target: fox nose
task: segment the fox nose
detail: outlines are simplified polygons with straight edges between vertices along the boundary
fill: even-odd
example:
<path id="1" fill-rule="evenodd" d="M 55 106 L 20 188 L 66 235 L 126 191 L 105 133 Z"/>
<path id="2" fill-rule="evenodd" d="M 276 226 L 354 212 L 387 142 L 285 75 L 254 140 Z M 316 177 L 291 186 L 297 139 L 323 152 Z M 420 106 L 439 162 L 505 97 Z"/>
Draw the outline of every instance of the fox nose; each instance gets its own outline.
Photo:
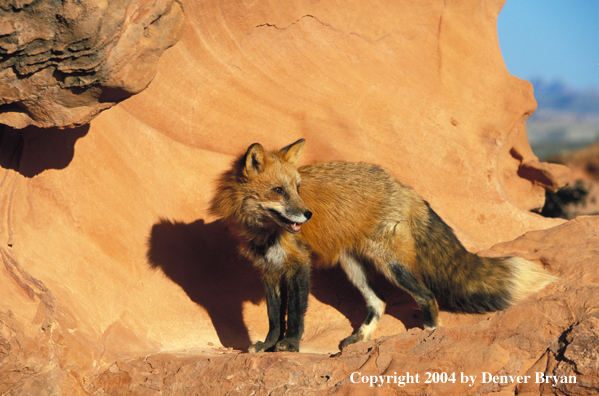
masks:
<path id="1" fill-rule="evenodd" d="M 305 213 L 304 211 L 304 216 L 305 216 L 307 220 L 306 221 L 310 220 L 310 219 L 312 216 L 312 212 L 310 211 L 306 211 Z"/>

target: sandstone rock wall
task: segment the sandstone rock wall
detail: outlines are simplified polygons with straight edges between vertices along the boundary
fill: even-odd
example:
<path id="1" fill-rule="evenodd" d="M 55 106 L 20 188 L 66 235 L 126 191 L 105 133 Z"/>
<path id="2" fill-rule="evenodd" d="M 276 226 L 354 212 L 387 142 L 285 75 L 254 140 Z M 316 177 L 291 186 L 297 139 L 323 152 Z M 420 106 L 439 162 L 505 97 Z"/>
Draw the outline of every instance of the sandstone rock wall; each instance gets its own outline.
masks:
<path id="1" fill-rule="evenodd" d="M 239 259 L 223 225 L 206 213 L 215 179 L 238 153 L 257 140 L 269 147 L 281 147 L 301 137 L 308 139 L 302 163 L 334 160 L 375 161 L 416 189 L 451 226 L 469 249 L 475 251 L 512 240 L 525 233 L 563 224 L 529 212 L 543 204 L 544 188 L 556 189 L 569 177 L 566 168 L 537 162 L 526 139 L 525 120 L 535 108 L 531 85 L 508 74 L 502 59 L 496 33 L 496 19 L 503 1 L 310 2 L 297 0 L 279 4 L 260 2 L 187 2 L 183 38 L 160 59 L 154 81 L 142 92 L 98 115 L 92 122 L 74 129 L 2 128 L 0 151 L 0 286 L 0 393 L 18 394 L 42 389 L 70 394 L 148 392 L 152 390 L 187 394 L 177 373 L 193 376 L 214 390 L 231 380 L 211 356 L 224 354 L 245 365 L 269 371 L 257 386 L 267 390 L 292 380 L 299 364 L 314 371 L 365 316 L 362 300 L 339 270 L 315 272 L 302 351 L 318 355 L 248 356 L 236 353 L 265 335 L 268 327 L 260 278 L 250 264 Z M 525 303 L 502 313 L 479 316 L 441 313 L 445 325 L 432 345 L 422 330 L 419 313 L 409 296 L 381 283 L 389 308 L 374 337 L 386 337 L 340 355 L 349 371 L 384 349 L 372 371 L 426 368 L 453 366 L 467 344 L 473 358 L 463 363 L 490 371 L 525 372 L 571 326 L 597 307 L 592 298 L 575 292 L 581 273 L 561 234 L 546 240 L 558 250 L 559 260 L 544 263 L 565 280 Z M 593 245 L 596 234 L 596 218 L 562 228 L 583 235 L 587 292 L 597 284 Z M 309 384 L 334 379 L 321 389 L 332 390 L 348 382 L 344 372 L 331 362 L 331 370 Z M 524 239 L 525 248 L 511 251 L 533 257 L 545 234 L 536 234 L 538 239 Z M 164 353 L 197 354 L 201 357 L 164 358 Z M 466 341 L 471 334 L 481 335 L 483 342 Z M 283 364 L 281 376 L 267 367 Z M 559 320 L 546 326 L 559 307 Z M 4 123 L 16 127 L 25 125 L 4 118 Z M 121 65 L 134 75 L 133 63 Z M 557 362 L 559 350 L 546 361 Z M 250 384 L 249 377 L 239 376 L 241 383 Z M 500 346 L 492 343 L 499 331 Z M 587 326 L 572 334 L 585 334 Z"/>

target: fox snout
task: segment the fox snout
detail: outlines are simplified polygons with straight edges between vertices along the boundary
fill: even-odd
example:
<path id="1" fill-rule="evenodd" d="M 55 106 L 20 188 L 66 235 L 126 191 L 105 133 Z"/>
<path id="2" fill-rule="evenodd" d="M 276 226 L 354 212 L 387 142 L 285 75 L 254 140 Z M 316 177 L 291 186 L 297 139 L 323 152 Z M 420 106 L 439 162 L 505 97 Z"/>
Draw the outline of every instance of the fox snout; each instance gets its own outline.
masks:
<path id="1" fill-rule="evenodd" d="M 301 225 L 309 221 L 312 216 L 312 212 L 308 210 L 300 211 L 290 211 L 284 210 L 282 211 L 272 208 L 271 207 L 270 211 L 277 223 L 279 223 L 283 228 L 289 232 L 294 233 L 298 233 L 301 229 Z"/>

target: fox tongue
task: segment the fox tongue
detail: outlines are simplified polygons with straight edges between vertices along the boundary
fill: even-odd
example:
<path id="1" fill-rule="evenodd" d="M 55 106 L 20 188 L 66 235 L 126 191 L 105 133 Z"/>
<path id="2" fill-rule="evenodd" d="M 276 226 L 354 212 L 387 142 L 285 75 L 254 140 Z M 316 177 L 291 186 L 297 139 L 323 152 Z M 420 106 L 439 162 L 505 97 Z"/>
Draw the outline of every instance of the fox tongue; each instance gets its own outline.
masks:
<path id="1" fill-rule="evenodd" d="M 290 226 L 291 229 L 296 232 L 300 231 L 301 225 L 302 224 L 295 223 L 291 223 Z"/>

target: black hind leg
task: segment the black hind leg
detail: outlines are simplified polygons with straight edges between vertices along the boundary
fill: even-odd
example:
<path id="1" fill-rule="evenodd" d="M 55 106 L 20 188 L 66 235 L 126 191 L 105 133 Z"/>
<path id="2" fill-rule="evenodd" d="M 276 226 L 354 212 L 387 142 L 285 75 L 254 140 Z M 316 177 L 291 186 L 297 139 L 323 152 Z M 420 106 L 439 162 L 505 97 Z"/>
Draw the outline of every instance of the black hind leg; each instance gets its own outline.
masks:
<path id="1" fill-rule="evenodd" d="M 385 304 L 375 291 L 369 281 L 365 270 L 362 264 L 352 256 L 348 254 L 342 254 L 340 257 L 340 264 L 351 282 L 361 293 L 367 305 L 367 315 L 359 329 L 352 335 L 344 339 L 341 343 L 341 349 L 356 342 L 369 340 L 375 329 L 380 318 L 383 314 L 385 309 Z"/>
<path id="2" fill-rule="evenodd" d="M 391 264 L 389 268 L 390 268 L 395 278 L 395 282 L 412 296 L 419 306 L 423 314 L 424 328 L 428 330 L 435 330 L 439 324 L 438 313 L 438 305 L 434 295 L 431 291 L 419 282 L 407 268 L 399 264 Z"/>

